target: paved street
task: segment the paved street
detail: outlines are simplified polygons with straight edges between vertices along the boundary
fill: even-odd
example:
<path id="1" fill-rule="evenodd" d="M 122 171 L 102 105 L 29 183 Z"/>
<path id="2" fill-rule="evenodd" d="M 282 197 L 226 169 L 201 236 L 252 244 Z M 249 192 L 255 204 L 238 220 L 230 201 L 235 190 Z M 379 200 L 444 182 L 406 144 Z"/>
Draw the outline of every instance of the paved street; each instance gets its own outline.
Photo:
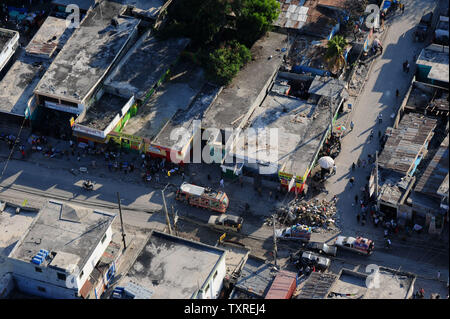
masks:
<path id="1" fill-rule="evenodd" d="M 393 118 L 411 82 L 415 66 L 412 62 L 425 44 L 412 42 L 414 29 L 421 17 L 421 13 L 433 10 L 436 2 L 432 0 L 405 0 L 406 8 L 404 14 L 397 14 L 389 21 L 390 27 L 383 43 L 383 55 L 376 60 L 371 69 L 370 75 L 359 97 L 353 101 L 353 110 L 349 116 L 355 124 L 355 128 L 344 137 L 340 154 L 336 159 L 337 173 L 327 181 L 327 200 L 331 200 L 335 194 L 338 198 L 337 204 L 339 219 L 338 225 L 341 231 L 312 233 L 312 240 L 332 242 L 338 234 L 353 236 L 360 235 L 375 239 L 376 245 L 375 252 L 370 258 L 339 251 L 338 260 L 332 263 L 340 267 L 359 267 L 362 272 L 367 264 L 376 264 L 418 274 L 415 290 L 424 286 L 428 298 L 430 292 L 437 292 L 444 296 L 448 293 L 445 287 L 448 276 L 448 252 L 438 248 L 429 248 L 422 238 L 415 236 L 414 241 L 423 243 L 418 245 L 394 240 L 392 251 L 385 251 L 382 247 L 382 228 L 375 228 L 370 222 L 365 226 L 358 224 L 356 218 L 357 207 L 353 207 L 354 197 L 367 182 L 371 167 L 359 168 L 352 172 L 351 167 L 359 159 L 367 159 L 368 154 L 374 155 L 379 148 L 378 131 L 382 133 L 393 124 Z M 0 179 L 0 199 L 21 203 L 25 198 L 30 206 L 42 206 L 48 197 L 117 212 L 117 191 L 120 195 L 126 225 L 140 228 L 164 230 L 166 226 L 161 190 L 167 182 L 178 186 L 181 182 L 181 176 L 165 178 L 157 186 L 154 182 L 147 184 L 141 181 L 138 168 L 133 174 L 111 173 L 103 160 L 98 161 L 99 168 L 85 174 L 73 175 L 68 169 L 89 165 L 88 158 L 77 162 L 73 157 L 61 159 L 48 159 L 37 153 L 26 160 L 10 160 L 4 174 Z M 226 183 L 225 190 L 230 198 L 230 213 L 242 215 L 244 203 L 250 203 L 251 212 L 244 216 L 245 221 L 242 233 L 250 238 L 227 235 L 231 239 L 239 239 L 243 243 L 252 247 L 254 254 L 269 258 L 272 245 L 272 226 L 264 225 L 265 218 L 271 215 L 275 200 L 269 198 L 267 189 L 261 198 L 250 184 L 241 189 L 237 184 Z M 173 206 L 180 216 L 195 220 L 193 224 L 183 219 L 179 229 L 206 243 L 213 244 L 221 234 L 196 227 L 197 223 L 206 223 L 211 212 L 180 204 L 174 200 L 174 187 L 169 187 L 165 194 L 170 214 Z M 210 166 L 202 171 L 211 170 L 212 180 L 201 185 L 219 188 L 220 170 L 216 167 Z M 280 259 L 286 259 L 292 246 L 281 242 L 278 246 Z M 0 145 L 0 170 L 4 167 L 8 153 L 6 145 Z M 82 183 L 88 177 L 96 182 L 93 192 L 82 190 Z M 402 71 L 402 63 L 406 58 L 412 64 L 409 75 Z M 348 182 L 353 175 L 356 184 L 351 188 Z M 378 124 L 377 117 L 381 113 L 384 123 Z M 441 281 L 435 280 L 438 269 L 441 273 Z M 373 129 L 374 137 L 371 142 L 368 137 Z M 400 92 L 400 98 L 394 96 L 397 88 Z"/>

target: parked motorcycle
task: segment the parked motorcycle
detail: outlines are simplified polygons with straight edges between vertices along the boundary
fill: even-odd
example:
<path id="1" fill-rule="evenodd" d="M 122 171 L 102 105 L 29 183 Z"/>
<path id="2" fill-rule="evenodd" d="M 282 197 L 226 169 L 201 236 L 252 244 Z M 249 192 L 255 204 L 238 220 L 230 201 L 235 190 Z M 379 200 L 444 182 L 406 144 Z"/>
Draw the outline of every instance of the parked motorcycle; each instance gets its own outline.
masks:
<path id="1" fill-rule="evenodd" d="M 85 181 L 84 181 L 82 185 L 83 189 L 90 191 L 94 189 L 93 188 L 95 184 L 95 182 L 92 182 L 89 180 Z"/>

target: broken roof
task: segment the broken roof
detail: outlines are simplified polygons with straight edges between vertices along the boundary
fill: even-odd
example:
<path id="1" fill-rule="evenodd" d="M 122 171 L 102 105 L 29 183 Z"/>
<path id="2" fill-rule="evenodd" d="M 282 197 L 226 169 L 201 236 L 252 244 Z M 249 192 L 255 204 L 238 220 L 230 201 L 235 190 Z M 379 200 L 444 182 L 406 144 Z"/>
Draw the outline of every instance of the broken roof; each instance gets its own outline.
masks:
<path id="1" fill-rule="evenodd" d="M 415 188 L 415 192 L 419 192 L 427 194 L 432 196 L 436 196 L 441 185 L 448 176 L 449 168 L 449 137 L 447 136 L 441 144 L 438 150 L 423 174 L 420 178 Z"/>
<path id="2" fill-rule="evenodd" d="M 236 76 L 228 86 L 224 88 L 216 99 L 206 111 L 202 120 L 202 128 L 214 128 L 223 130 L 227 128 L 236 128 L 246 123 L 253 111 L 262 101 L 266 93 L 266 89 L 271 83 L 282 62 L 283 53 L 279 51 L 283 48 L 289 48 L 288 39 L 287 35 L 270 32 L 255 43 L 251 49 L 252 59 Z"/>
<path id="3" fill-rule="evenodd" d="M 176 113 L 179 110 L 183 111 L 187 109 L 199 92 L 205 82 L 203 69 L 195 67 L 189 63 L 180 63 L 171 71 L 172 79 L 160 86 L 158 89 L 150 98 L 146 104 L 139 107 L 137 114 L 129 120 L 122 132 L 126 134 L 153 140 Z"/>
<path id="4" fill-rule="evenodd" d="M 27 54 L 48 59 L 51 58 L 54 53 L 58 47 L 60 38 L 66 30 L 66 20 L 49 16 L 41 26 L 38 31 L 34 36 L 25 49 Z"/>
<path id="5" fill-rule="evenodd" d="M 147 242 L 127 273 L 120 281 L 120 285 L 124 286 L 129 282 L 138 284 L 148 290 L 152 292 L 151 298 L 158 299 L 183 299 L 196 298 L 198 292 L 214 272 L 219 264 L 226 256 L 226 251 L 215 247 L 159 232 L 153 231 Z"/>
<path id="6" fill-rule="evenodd" d="M 84 118 L 79 124 L 85 126 L 104 131 L 108 126 L 129 100 L 118 96 L 107 93 L 105 93 L 95 104 L 88 109 Z"/>
<path id="7" fill-rule="evenodd" d="M 221 88 L 210 83 L 206 83 L 197 95 L 195 99 L 187 109 L 179 109 L 169 122 L 167 123 L 154 140 L 153 143 L 166 148 L 181 151 L 184 146 L 188 145 L 195 134 L 200 128 L 200 122 L 198 126 L 196 126 L 194 121 L 200 121 L 202 118 L 206 110 L 211 104 L 214 99 L 220 92 Z M 177 130 L 184 133 L 178 136 L 179 140 L 172 140 L 170 135 L 178 131 Z"/>
<path id="8" fill-rule="evenodd" d="M 437 120 L 423 115 L 412 113 L 408 113 L 403 116 L 397 128 L 390 127 L 385 131 L 388 138 L 385 144 L 384 148 L 379 157 L 379 163 L 380 167 L 398 172 L 406 175 L 410 172 L 414 165 L 417 158 L 422 150 L 426 147 L 425 144 L 431 137 L 436 126 Z"/>
<path id="9" fill-rule="evenodd" d="M 97 5 L 93 10 L 89 11 L 87 15 L 55 59 L 36 88 L 35 93 L 61 99 L 80 104 L 84 103 L 87 96 L 95 89 L 97 85 L 104 77 L 113 63 L 136 31 L 140 20 L 122 16 L 118 16 L 123 6 L 112 2 L 104 1 Z M 113 18 L 117 23 L 116 27 L 112 23 Z"/>
<path id="10" fill-rule="evenodd" d="M 327 77 L 315 76 L 313 81 L 309 89 L 308 93 L 333 98 L 341 97 L 348 98 L 348 94 L 346 88 L 347 85 L 345 81 L 337 79 L 331 77 Z"/>
<path id="11" fill-rule="evenodd" d="M 109 91 L 113 91 L 117 94 L 127 98 L 133 95 L 138 99 L 143 99 L 148 91 L 154 87 L 155 85 L 177 60 L 180 54 L 191 41 L 186 38 L 173 38 L 166 40 L 161 40 L 157 39 L 152 35 L 150 30 L 143 35 L 135 45 L 127 54 L 106 80 L 105 85 Z"/>
<path id="12" fill-rule="evenodd" d="M 423 65 L 427 66 L 431 68 L 427 78 L 434 80 L 441 81 L 447 83 L 449 82 L 449 48 L 450 47 L 436 44 L 432 44 L 422 50 L 416 62 L 417 65 Z"/>
<path id="13" fill-rule="evenodd" d="M 56 263 L 59 268 L 66 269 L 71 265 L 77 265 L 79 269 L 83 269 L 85 264 L 90 257 L 95 249 L 114 220 L 116 215 L 97 211 L 92 209 L 49 200 L 36 217 L 24 236 L 15 246 L 9 257 L 27 262 L 31 262 L 32 258 L 42 249 L 57 253 L 55 259 L 49 262 L 48 266 L 55 266 Z"/>

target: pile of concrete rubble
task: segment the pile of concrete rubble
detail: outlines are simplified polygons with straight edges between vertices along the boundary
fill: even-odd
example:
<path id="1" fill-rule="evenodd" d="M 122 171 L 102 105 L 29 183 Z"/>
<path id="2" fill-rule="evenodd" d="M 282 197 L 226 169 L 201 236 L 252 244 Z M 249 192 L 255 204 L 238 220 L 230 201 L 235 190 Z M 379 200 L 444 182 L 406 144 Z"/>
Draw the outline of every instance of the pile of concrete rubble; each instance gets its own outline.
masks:
<path id="1" fill-rule="evenodd" d="M 307 201 L 295 199 L 286 205 L 279 207 L 276 211 L 277 221 L 279 225 L 288 226 L 299 224 L 306 225 L 315 228 L 322 227 L 327 229 L 335 224 L 336 205 L 334 201 L 319 200 L 317 199 L 306 202 Z M 271 226 L 273 220 L 269 217 L 265 223 Z"/>

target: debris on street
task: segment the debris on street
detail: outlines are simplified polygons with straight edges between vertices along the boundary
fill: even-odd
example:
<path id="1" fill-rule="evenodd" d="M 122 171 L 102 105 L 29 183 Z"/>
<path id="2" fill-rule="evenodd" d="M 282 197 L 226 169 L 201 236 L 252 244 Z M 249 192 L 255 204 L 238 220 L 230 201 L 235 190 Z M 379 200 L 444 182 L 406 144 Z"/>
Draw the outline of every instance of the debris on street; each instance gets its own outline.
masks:
<path id="1" fill-rule="evenodd" d="M 336 211 L 335 201 L 328 201 L 324 199 L 322 200 L 317 199 L 309 201 L 295 199 L 288 204 L 278 208 L 276 212 L 277 222 L 281 225 L 289 226 L 297 224 L 306 225 L 312 227 L 313 231 L 320 227 L 328 229 L 334 225 L 336 221 L 335 217 Z M 272 218 L 268 218 L 264 224 L 271 226 L 272 224 Z"/>

